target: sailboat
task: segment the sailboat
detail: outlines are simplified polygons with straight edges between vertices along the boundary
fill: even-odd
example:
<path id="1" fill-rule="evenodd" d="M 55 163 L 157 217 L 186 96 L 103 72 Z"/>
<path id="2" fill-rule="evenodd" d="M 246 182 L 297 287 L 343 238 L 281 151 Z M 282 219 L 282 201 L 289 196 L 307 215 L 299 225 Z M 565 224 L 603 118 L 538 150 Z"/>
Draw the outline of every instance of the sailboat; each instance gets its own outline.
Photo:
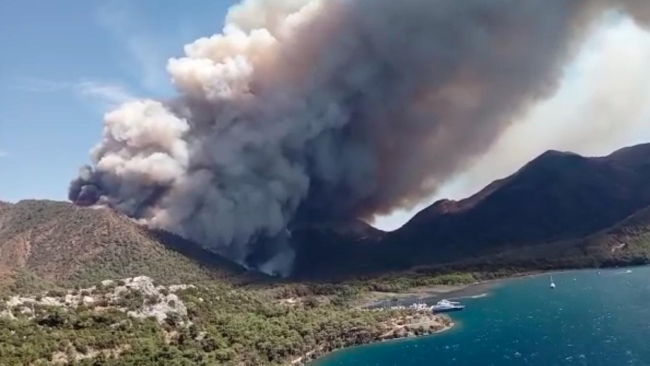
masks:
<path id="1" fill-rule="evenodd" d="M 555 289 L 556 287 L 556 286 L 553 280 L 553 279 L 552 275 L 550 278 L 551 282 L 550 283 L 550 287 L 551 289 Z"/>

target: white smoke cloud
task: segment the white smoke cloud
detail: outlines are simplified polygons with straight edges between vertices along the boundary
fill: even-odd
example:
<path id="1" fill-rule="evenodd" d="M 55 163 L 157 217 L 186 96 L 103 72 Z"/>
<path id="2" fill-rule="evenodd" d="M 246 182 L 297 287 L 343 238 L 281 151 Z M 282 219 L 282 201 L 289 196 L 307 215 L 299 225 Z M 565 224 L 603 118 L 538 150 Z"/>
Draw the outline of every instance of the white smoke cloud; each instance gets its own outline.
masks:
<path id="1" fill-rule="evenodd" d="M 564 68 L 600 14 L 610 8 L 632 11 L 638 19 L 646 19 L 648 7 L 639 0 L 534 0 L 516 3 L 509 0 L 410 0 L 398 3 L 393 0 L 246 0 L 229 11 L 222 33 L 187 44 L 184 57 L 170 60 L 167 69 L 180 96 L 167 102 L 148 100 L 128 103 L 106 116 L 103 141 L 93 150 L 94 167 L 83 168 L 79 178 L 71 183 L 70 198 L 79 204 L 107 203 L 151 226 L 171 230 L 198 241 L 238 261 L 247 262 L 265 252 L 266 270 L 277 271 L 293 258 L 285 239 L 286 227 L 296 221 L 363 218 L 419 203 L 485 153 L 508 127 L 536 103 L 555 94 Z"/>

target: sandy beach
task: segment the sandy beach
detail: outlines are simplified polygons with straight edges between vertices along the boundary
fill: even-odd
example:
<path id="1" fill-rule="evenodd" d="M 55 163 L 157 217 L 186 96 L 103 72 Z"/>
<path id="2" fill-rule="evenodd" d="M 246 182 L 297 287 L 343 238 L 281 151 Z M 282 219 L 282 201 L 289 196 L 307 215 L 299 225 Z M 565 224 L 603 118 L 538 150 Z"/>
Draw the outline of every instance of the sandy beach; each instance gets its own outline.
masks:
<path id="1" fill-rule="evenodd" d="M 494 282 L 482 282 L 477 284 L 450 286 L 437 286 L 418 288 L 405 292 L 372 292 L 365 294 L 361 300 L 355 305 L 360 308 L 373 308 L 389 306 L 406 306 L 419 301 L 426 302 L 436 302 L 442 299 L 456 299 L 479 295 L 487 292 L 498 283 Z"/>
<path id="2" fill-rule="evenodd" d="M 483 281 L 465 285 L 443 285 L 415 288 L 405 292 L 370 292 L 364 295 L 355 306 L 362 308 L 373 308 L 389 306 L 407 306 L 416 302 L 434 303 L 443 299 L 457 300 L 472 297 L 486 295 L 494 288 L 498 286 L 505 281 L 517 278 L 536 276 L 543 274 L 539 272 L 533 272 L 510 277 Z"/>

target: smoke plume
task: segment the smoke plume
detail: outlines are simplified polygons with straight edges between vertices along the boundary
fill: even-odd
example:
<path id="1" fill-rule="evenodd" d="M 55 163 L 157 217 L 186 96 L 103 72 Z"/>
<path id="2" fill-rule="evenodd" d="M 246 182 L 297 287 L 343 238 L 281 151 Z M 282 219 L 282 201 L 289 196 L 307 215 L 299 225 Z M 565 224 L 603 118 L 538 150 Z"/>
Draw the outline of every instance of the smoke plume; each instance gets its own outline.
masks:
<path id="1" fill-rule="evenodd" d="M 79 177 L 71 183 L 69 198 L 80 205 L 107 204 L 155 228 L 165 228 L 195 240 L 241 263 L 248 263 L 262 251 L 266 263 L 259 267 L 273 273 L 290 267 L 292 255 L 286 243 L 289 225 L 301 221 L 365 218 L 414 205 L 488 149 L 511 123 L 536 102 L 554 95 L 563 71 L 594 22 L 607 10 L 622 11 L 641 23 L 650 21 L 650 4 L 645 0 L 402 0 L 247 0 L 229 10 L 223 32 L 185 46 L 185 57 L 169 60 L 168 71 L 179 95 L 168 101 L 143 100 L 131 102 L 106 115 L 103 141 L 92 151 L 93 167 L 84 167 Z"/>

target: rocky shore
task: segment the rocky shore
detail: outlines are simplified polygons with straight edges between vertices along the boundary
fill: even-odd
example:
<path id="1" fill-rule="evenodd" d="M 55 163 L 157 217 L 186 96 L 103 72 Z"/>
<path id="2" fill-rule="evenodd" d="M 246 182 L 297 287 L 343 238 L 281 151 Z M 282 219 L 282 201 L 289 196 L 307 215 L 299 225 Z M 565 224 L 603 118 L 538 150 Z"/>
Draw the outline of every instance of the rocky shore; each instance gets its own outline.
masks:
<path id="1" fill-rule="evenodd" d="M 296 366 L 306 365 L 310 362 L 322 357 L 330 353 L 346 348 L 400 339 L 432 335 L 438 333 L 444 332 L 452 328 L 454 324 L 450 318 L 444 315 L 434 314 L 429 311 L 414 311 L 406 313 L 383 324 L 387 331 L 375 337 L 356 344 L 351 344 L 336 348 L 329 349 L 324 346 L 319 347 L 292 361 L 289 365 Z"/>

